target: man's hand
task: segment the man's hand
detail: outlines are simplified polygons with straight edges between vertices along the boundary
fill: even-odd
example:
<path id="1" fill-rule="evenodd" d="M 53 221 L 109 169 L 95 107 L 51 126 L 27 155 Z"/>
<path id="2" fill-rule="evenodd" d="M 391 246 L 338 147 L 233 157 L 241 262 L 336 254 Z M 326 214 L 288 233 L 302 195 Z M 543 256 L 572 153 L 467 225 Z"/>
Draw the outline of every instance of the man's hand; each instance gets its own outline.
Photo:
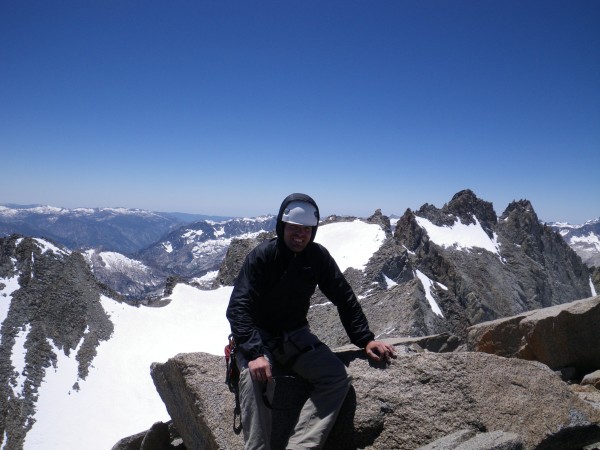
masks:
<path id="1" fill-rule="evenodd" d="M 365 348 L 368 357 L 376 362 L 390 362 L 391 358 L 397 358 L 396 353 L 394 348 L 392 345 L 385 343 L 381 341 L 374 340 L 369 342 Z"/>
<path id="2" fill-rule="evenodd" d="M 268 360 L 264 356 L 260 356 L 253 360 L 248 362 L 248 367 L 252 380 L 257 381 L 271 381 L 272 377 L 271 366 Z"/>

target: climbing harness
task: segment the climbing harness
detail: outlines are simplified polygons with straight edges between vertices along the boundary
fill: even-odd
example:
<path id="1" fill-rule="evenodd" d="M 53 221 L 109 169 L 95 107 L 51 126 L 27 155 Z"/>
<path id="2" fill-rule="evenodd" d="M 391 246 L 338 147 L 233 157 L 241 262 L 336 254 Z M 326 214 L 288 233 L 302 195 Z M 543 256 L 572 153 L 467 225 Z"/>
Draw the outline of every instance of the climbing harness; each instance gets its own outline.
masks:
<path id="1" fill-rule="evenodd" d="M 225 355 L 226 370 L 225 381 L 229 389 L 235 396 L 235 404 L 233 420 L 233 428 L 237 435 L 242 430 L 240 401 L 239 394 L 239 382 L 240 374 L 236 359 L 236 344 L 232 334 L 230 334 L 228 338 L 228 343 L 225 347 L 224 351 Z M 239 416 L 239 424 L 236 425 L 236 420 Z"/>

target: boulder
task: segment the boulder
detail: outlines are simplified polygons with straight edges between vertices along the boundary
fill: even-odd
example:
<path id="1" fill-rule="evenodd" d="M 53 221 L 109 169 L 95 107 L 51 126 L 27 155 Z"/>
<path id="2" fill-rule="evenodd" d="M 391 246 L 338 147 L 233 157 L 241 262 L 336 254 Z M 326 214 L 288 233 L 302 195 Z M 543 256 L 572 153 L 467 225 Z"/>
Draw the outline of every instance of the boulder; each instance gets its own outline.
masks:
<path id="1" fill-rule="evenodd" d="M 161 422 L 156 422 L 145 435 L 140 445 L 140 450 L 164 450 L 169 448 L 171 444 L 171 439 L 168 424 Z"/>
<path id="2" fill-rule="evenodd" d="M 592 406 L 599 410 L 600 410 L 600 389 L 596 388 L 589 384 L 572 384 L 568 387 L 581 398 Z"/>
<path id="3" fill-rule="evenodd" d="M 154 423 L 149 430 L 119 440 L 110 450 L 178 450 L 176 449 L 186 450 L 180 437 L 177 431 L 170 420 L 168 423 L 158 422 Z"/>
<path id="4" fill-rule="evenodd" d="M 596 371 L 586 375 L 583 379 L 581 383 L 583 385 L 593 385 L 595 388 L 600 389 L 600 370 L 596 370 Z"/>
<path id="5" fill-rule="evenodd" d="M 347 366 L 354 382 L 325 449 L 389 449 L 410 450 L 429 445 L 431 449 L 443 449 L 432 445 L 437 441 L 452 434 L 466 431 L 473 434 L 462 439 L 473 444 L 470 449 L 484 449 L 477 442 L 495 442 L 505 449 L 577 449 L 600 440 L 600 411 L 581 399 L 549 368 L 536 362 L 505 358 L 490 354 L 469 352 L 435 353 L 424 351 L 412 353 L 400 345 L 398 358 L 386 367 L 378 366 L 367 360 L 362 350 L 348 348 L 337 353 Z M 229 392 L 224 382 L 224 363 L 222 357 L 200 353 L 178 354 L 164 363 L 153 363 L 151 372 L 155 385 L 188 449 L 224 449 L 243 448 L 243 438 L 234 421 L 234 395 Z M 274 424 L 273 449 L 283 448 L 290 425 L 280 418 L 281 413 L 298 414 L 293 409 L 303 401 L 289 403 L 290 394 L 301 392 L 304 397 L 308 394 L 301 382 L 278 385 L 274 405 Z M 287 402 L 282 408 L 277 397 Z"/>
<path id="6" fill-rule="evenodd" d="M 467 343 L 468 350 L 490 353 L 507 357 L 513 357 L 541 362 L 556 370 L 566 367 L 575 367 L 581 375 L 600 369 L 600 334 L 600 295 L 564 304 L 527 312 L 514 316 L 483 323 L 468 328 Z"/>
<path id="7" fill-rule="evenodd" d="M 523 446 L 521 439 L 516 434 L 499 431 L 483 433 L 478 433 L 473 430 L 461 430 L 461 431 L 451 434 L 425 446 L 420 447 L 418 450 L 522 450 Z"/>
<path id="8" fill-rule="evenodd" d="M 223 357 L 201 353 L 177 354 L 163 364 L 153 363 L 151 367 L 151 374 L 155 385 L 175 426 L 180 434 L 187 449 L 234 449 L 243 448 L 243 435 L 238 431 L 239 418 L 235 424 L 234 410 L 235 404 L 234 397 L 224 382 L 225 366 Z"/>
<path id="9" fill-rule="evenodd" d="M 145 436 L 148 431 L 144 431 L 131 436 L 126 437 L 119 440 L 110 450 L 140 450 L 142 441 L 143 441 Z"/>

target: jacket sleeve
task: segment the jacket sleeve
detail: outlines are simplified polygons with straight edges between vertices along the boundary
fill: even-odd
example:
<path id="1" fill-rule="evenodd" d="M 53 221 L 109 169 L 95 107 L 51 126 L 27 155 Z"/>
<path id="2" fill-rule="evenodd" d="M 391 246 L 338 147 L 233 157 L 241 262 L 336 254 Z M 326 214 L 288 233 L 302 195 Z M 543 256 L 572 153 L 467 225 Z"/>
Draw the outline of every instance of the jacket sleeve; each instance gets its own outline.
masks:
<path id="1" fill-rule="evenodd" d="M 320 246 L 322 253 L 322 269 L 319 278 L 319 287 L 325 296 L 337 307 L 340 318 L 346 332 L 351 342 L 359 347 L 364 348 L 370 341 L 374 340 L 374 335 L 368 326 L 368 321 L 352 288 L 343 275 L 334 259 L 324 247 Z"/>
<path id="2" fill-rule="evenodd" d="M 261 260 L 257 255 L 256 249 L 247 256 L 240 272 L 236 280 L 230 299 L 226 314 L 228 320 L 237 346 L 245 358 L 250 361 L 265 354 L 265 351 L 261 337 L 254 323 L 252 312 L 252 306 L 258 297 L 261 287 L 261 279 L 256 275 L 260 272 Z"/>

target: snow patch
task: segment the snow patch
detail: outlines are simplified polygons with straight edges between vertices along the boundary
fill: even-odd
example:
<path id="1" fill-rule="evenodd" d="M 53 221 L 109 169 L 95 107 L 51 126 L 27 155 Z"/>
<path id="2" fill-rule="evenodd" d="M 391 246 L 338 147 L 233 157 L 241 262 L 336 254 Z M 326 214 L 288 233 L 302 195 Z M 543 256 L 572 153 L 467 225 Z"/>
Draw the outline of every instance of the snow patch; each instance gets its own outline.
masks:
<path id="1" fill-rule="evenodd" d="M 191 244 L 189 243 L 193 243 L 195 239 L 200 237 L 204 234 L 204 230 L 189 230 L 183 234 L 182 237 L 186 239 L 186 243 Z"/>
<path id="2" fill-rule="evenodd" d="M 57 368 L 48 370 L 40 389 L 35 424 L 27 435 L 25 447 L 29 450 L 58 450 L 77 448 L 100 450 L 110 448 L 119 440 L 148 428 L 151 423 L 170 420 L 164 404 L 157 392 L 149 372 L 151 363 L 165 361 L 181 352 L 205 352 L 221 356 L 230 330 L 225 313 L 233 287 L 224 287 L 209 291 L 204 291 L 179 283 L 174 289 L 168 305 L 159 308 L 133 307 L 103 296 L 99 301 L 114 323 L 114 331 L 110 340 L 100 343 L 86 380 L 78 380 L 79 390 L 73 390 L 78 368 L 75 351 L 68 357 L 58 350 Z M 57 420 L 57 411 L 69 411 L 68 420 Z M 115 399 L 119 399 L 119 407 L 115 407 Z M 98 424 L 101 424 L 102 432 L 98 433 Z"/>
<path id="3" fill-rule="evenodd" d="M 419 270 L 416 270 L 415 273 L 421 282 L 425 290 L 425 294 L 428 301 L 434 313 L 440 317 L 444 317 L 442 312 L 439 306 L 435 300 L 432 294 L 432 290 L 434 287 L 434 281 L 429 278 Z"/>
<path id="4" fill-rule="evenodd" d="M 128 268 L 134 268 L 138 270 L 145 271 L 151 270 L 145 265 L 141 262 L 137 260 L 131 259 L 119 253 L 115 252 L 101 252 L 99 255 L 105 264 L 107 269 L 118 271 L 122 271 Z"/>
<path id="5" fill-rule="evenodd" d="M 371 257 L 381 246 L 385 238 L 385 233 L 379 225 L 366 223 L 359 220 L 351 222 L 339 222 L 327 224 L 319 227 L 315 241 L 325 246 L 337 263 L 341 271 L 343 272 L 350 267 L 360 270 L 364 270 L 366 265 Z"/>
<path id="6" fill-rule="evenodd" d="M 18 280 L 19 276 L 18 274 L 14 276 L 9 278 L 4 278 L 0 277 L 0 325 L 6 319 L 11 302 L 13 293 L 20 288 Z"/>
<path id="7" fill-rule="evenodd" d="M 386 283 L 387 289 L 389 289 L 393 287 L 398 285 L 398 283 L 397 283 L 385 275 L 384 274 L 384 278 Z"/>
<path id="8" fill-rule="evenodd" d="M 13 392 L 16 397 L 21 397 L 26 377 L 24 374 L 25 366 L 25 358 L 27 351 L 25 347 L 25 343 L 31 327 L 30 324 L 26 324 L 25 328 L 19 331 L 15 337 L 15 341 L 12 350 L 12 357 L 11 359 L 12 365 L 17 373 L 18 373 L 16 382 L 16 386 L 13 386 Z"/>
<path id="9" fill-rule="evenodd" d="M 192 282 L 193 281 L 197 282 L 201 284 L 205 284 L 214 280 L 215 280 L 218 274 L 218 270 L 214 270 L 216 271 L 210 271 L 200 277 L 193 278 Z"/>
<path id="10" fill-rule="evenodd" d="M 45 252 L 50 251 L 57 255 L 61 255 L 66 256 L 70 254 L 70 251 L 66 251 L 62 249 L 50 242 L 46 240 L 38 238 L 34 238 L 34 240 L 42 250 L 42 254 L 47 253 Z"/>
<path id="11" fill-rule="evenodd" d="M 471 224 L 465 225 L 458 220 L 451 226 L 439 226 L 435 225 L 427 219 L 420 217 L 415 217 L 419 226 L 425 229 L 431 241 L 440 246 L 447 248 L 455 248 L 458 250 L 468 251 L 473 248 L 482 248 L 501 257 L 496 233 L 493 234 L 493 239 L 490 238 L 483 229 L 478 219 L 474 215 L 475 224 Z"/>
<path id="12" fill-rule="evenodd" d="M 594 247 L 596 251 L 600 252 L 600 238 L 596 235 L 590 232 L 587 236 L 574 236 L 569 239 L 572 244 L 585 244 Z"/>

